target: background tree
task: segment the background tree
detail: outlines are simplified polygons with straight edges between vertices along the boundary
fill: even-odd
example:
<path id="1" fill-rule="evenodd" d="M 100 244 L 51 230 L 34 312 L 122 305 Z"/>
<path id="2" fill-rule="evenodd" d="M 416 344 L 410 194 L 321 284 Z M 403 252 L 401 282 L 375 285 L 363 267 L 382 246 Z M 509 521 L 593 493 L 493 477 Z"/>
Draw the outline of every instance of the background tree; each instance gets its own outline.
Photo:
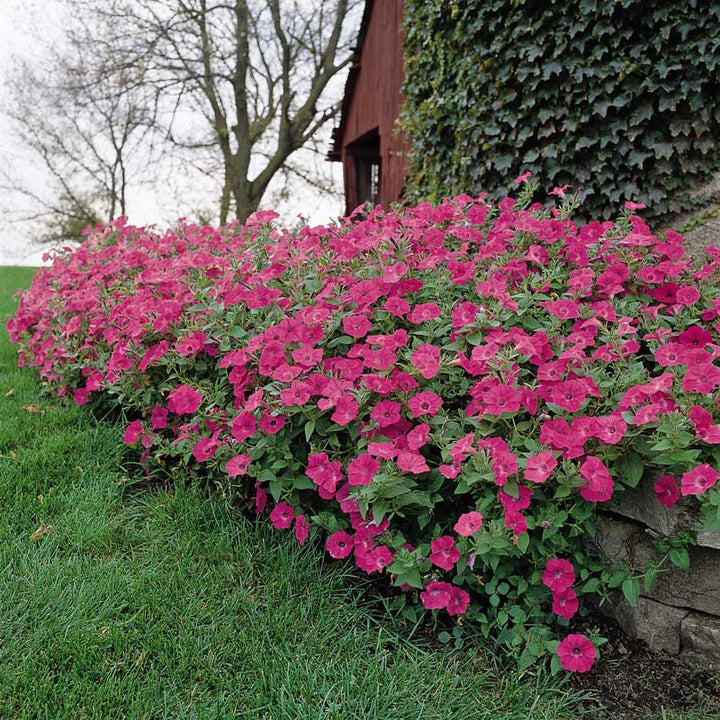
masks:
<path id="1" fill-rule="evenodd" d="M 244 221 L 258 206 L 272 179 L 283 169 L 303 174 L 303 169 L 290 165 L 290 157 L 299 149 L 307 146 L 320 130 L 336 116 L 339 92 L 332 93 L 333 82 L 351 61 L 356 31 L 354 20 L 363 0 L 144 0 L 80 0 L 85 30 L 96 51 L 98 72 L 109 78 L 130 73 L 154 96 L 157 135 L 172 144 L 178 157 L 187 157 L 197 171 L 219 178 L 218 215 L 223 224 L 232 216 Z"/>
<path id="2" fill-rule="evenodd" d="M 324 132 L 338 111 L 344 69 L 351 62 L 362 0 L 57 0 L 67 11 L 57 43 L 41 42 L 45 53 L 17 63 L 6 84 L 10 99 L 5 110 L 12 120 L 17 142 L 47 179 L 19 177 L 20 161 L 2 163 L 0 186 L 7 198 L 22 196 L 24 211 L 18 219 L 43 221 L 43 239 L 75 236 L 85 220 L 104 221 L 129 212 L 130 198 L 137 199 L 144 189 L 157 195 L 175 194 L 174 216 L 202 208 L 205 216 L 210 196 L 214 214 L 223 224 L 234 217 L 244 221 L 258 206 L 273 179 L 285 198 L 303 184 L 323 193 L 330 191 L 318 160 L 325 152 Z"/>
<path id="3" fill-rule="evenodd" d="M 20 219 L 39 221 L 43 224 L 43 239 L 74 239 L 86 224 L 107 221 L 127 212 L 129 187 L 151 181 L 150 169 L 155 155 L 154 138 L 156 104 L 141 79 L 142 69 L 137 67 L 111 74 L 103 72 L 83 34 L 67 32 L 63 45 L 51 51 L 40 61 L 18 61 L 7 83 L 9 99 L 5 111 L 11 118 L 18 143 L 29 156 L 36 170 L 43 171 L 44 181 L 21 179 L 8 163 L 0 172 L 0 186 L 10 198 L 23 197 L 27 202 L 21 204 L 32 209 L 20 213 Z"/>

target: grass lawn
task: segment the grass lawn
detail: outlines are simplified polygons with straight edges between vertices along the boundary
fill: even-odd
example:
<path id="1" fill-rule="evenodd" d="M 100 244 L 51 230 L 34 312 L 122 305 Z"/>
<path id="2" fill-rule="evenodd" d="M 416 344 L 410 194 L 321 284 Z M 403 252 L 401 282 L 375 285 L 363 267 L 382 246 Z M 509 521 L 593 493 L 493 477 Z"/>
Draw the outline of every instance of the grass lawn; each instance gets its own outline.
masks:
<path id="1" fill-rule="evenodd" d="M 130 493 L 119 462 L 121 433 L 117 427 L 97 420 L 86 410 L 75 408 L 44 395 L 35 370 L 16 370 L 16 355 L 3 328 L 15 305 L 14 291 L 30 282 L 32 269 L 4 268 L 0 270 L 0 600 L 0 718 L 136 720 L 153 718 L 318 720 L 529 719 L 576 717 L 572 692 L 532 677 L 500 673 L 481 652 L 456 653 L 420 647 L 382 624 L 344 580 L 350 569 L 339 563 L 326 564 L 319 546 L 300 548 L 289 536 L 233 515 L 221 500 L 188 488 Z"/>

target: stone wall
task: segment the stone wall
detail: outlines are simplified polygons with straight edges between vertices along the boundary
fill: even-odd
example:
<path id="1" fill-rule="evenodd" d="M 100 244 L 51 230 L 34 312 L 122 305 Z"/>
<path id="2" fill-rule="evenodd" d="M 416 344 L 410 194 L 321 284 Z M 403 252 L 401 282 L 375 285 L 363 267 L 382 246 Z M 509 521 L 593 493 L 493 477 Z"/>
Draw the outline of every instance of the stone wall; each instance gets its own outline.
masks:
<path id="1" fill-rule="evenodd" d="M 704 259 L 704 249 L 711 245 L 720 246 L 720 172 L 707 182 L 698 187 L 692 194 L 702 205 L 697 211 L 677 215 L 666 225 L 657 229 L 657 233 L 660 237 L 664 231 L 669 229 L 681 231 L 685 240 L 685 244 L 690 255 L 699 259 Z"/>
<path id="2" fill-rule="evenodd" d="M 677 655 L 688 662 L 707 667 L 720 667 L 720 531 L 698 535 L 698 545 L 689 549 L 690 569 L 688 573 L 668 563 L 666 571 L 658 574 L 657 583 L 648 591 L 643 588 L 638 603 L 633 607 L 622 597 L 617 598 L 613 605 L 605 608 L 620 624 L 627 633 L 648 643 L 650 647 Z M 659 557 L 652 544 L 654 538 L 669 536 L 697 526 L 698 508 L 694 498 L 682 498 L 671 512 L 661 505 L 655 496 L 652 479 L 645 479 L 634 489 L 624 491 L 621 502 L 612 503 L 600 518 L 597 544 L 611 563 L 624 562 L 641 570 L 651 557 Z"/>

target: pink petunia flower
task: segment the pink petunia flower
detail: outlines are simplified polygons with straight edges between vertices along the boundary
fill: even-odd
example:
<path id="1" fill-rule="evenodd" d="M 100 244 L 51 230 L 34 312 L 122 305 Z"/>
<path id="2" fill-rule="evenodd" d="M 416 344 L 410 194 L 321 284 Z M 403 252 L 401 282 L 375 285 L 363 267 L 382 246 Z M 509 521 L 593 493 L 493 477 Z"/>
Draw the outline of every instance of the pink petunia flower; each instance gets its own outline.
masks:
<path id="1" fill-rule="evenodd" d="M 470 511 L 470 512 L 462 514 L 454 526 L 454 530 L 461 536 L 468 537 L 472 535 L 480 529 L 483 523 L 483 518 L 482 514 L 476 511 Z"/>
<path id="2" fill-rule="evenodd" d="M 452 536 L 441 536 L 431 542 L 431 551 L 429 558 L 434 565 L 446 570 L 451 570 L 460 558 L 460 554 L 455 546 L 455 542 Z"/>
<path id="3" fill-rule="evenodd" d="M 708 464 L 704 463 L 697 466 L 691 471 L 684 473 L 681 478 L 681 494 L 684 496 L 701 494 L 705 492 L 715 484 L 720 476 L 718 472 Z"/>
<path id="4" fill-rule="evenodd" d="M 402 317 L 410 311 L 411 307 L 407 300 L 394 296 L 389 298 L 388 298 L 383 307 L 388 312 L 397 317 Z"/>
<path id="5" fill-rule="evenodd" d="M 575 576 L 573 566 L 569 561 L 559 558 L 553 558 L 547 562 L 545 571 L 542 576 L 542 583 L 554 593 L 560 593 L 571 587 L 575 580 Z"/>
<path id="6" fill-rule="evenodd" d="M 231 432 L 234 439 L 238 442 L 242 442 L 255 434 L 257 427 L 255 417 L 250 413 L 246 412 L 242 412 L 234 418 L 231 428 Z"/>
<path id="7" fill-rule="evenodd" d="M 695 391 L 704 394 L 708 394 L 714 391 L 715 387 L 720 383 L 720 369 L 710 363 L 699 363 L 688 367 L 683 378 L 682 387 L 683 391 L 688 392 Z"/>
<path id="8" fill-rule="evenodd" d="M 308 456 L 308 463 L 305 473 L 319 488 L 320 497 L 324 499 L 331 499 L 334 495 L 338 485 L 344 478 L 341 467 L 341 464 L 339 460 L 330 461 L 326 452 L 314 453 Z"/>
<path id="9" fill-rule="evenodd" d="M 257 424 L 260 430 L 268 434 L 275 434 L 283 430 L 286 420 L 283 414 L 274 414 L 267 409 Z"/>
<path id="10" fill-rule="evenodd" d="M 608 481 L 612 482 L 609 471 L 600 458 L 593 456 L 588 456 L 581 465 L 580 470 L 580 475 L 587 482 L 590 487 L 602 487 L 606 485 Z"/>
<path id="11" fill-rule="evenodd" d="M 577 596 L 575 592 L 572 588 L 568 588 L 560 592 L 553 593 L 553 612 L 559 616 L 569 620 L 574 616 L 577 611 L 579 606 Z"/>
<path id="12" fill-rule="evenodd" d="M 658 364 L 664 367 L 670 367 L 683 364 L 683 360 L 687 349 L 684 345 L 678 342 L 668 342 L 659 347 L 654 353 L 654 358 Z"/>
<path id="13" fill-rule="evenodd" d="M 220 442 L 216 438 L 210 437 L 204 437 L 197 442 L 193 448 L 192 453 L 197 462 L 204 462 L 213 457 L 215 453 L 220 446 Z"/>
<path id="14" fill-rule="evenodd" d="M 252 458 L 247 454 L 242 454 L 232 457 L 225 465 L 225 470 L 230 477 L 235 477 L 245 475 Z"/>
<path id="15" fill-rule="evenodd" d="M 618 415 L 610 415 L 608 416 L 595 418 L 595 427 L 593 433 L 595 437 L 605 444 L 617 444 L 624 436 L 627 430 L 627 423 Z"/>
<path id="16" fill-rule="evenodd" d="M 540 483 L 544 483 L 553 471 L 558 465 L 557 461 L 551 451 L 544 451 L 528 458 L 524 474 L 525 479 L 532 482 Z"/>
<path id="17" fill-rule="evenodd" d="M 195 413 L 201 404 L 203 397 L 199 391 L 187 385 L 180 385 L 168 395 L 167 402 L 168 410 L 173 413 L 179 415 L 186 415 Z"/>
<path id="18" fill-rule="evenodd" d="M 255 509 L 256 515 L 260 515 L 264 511 L 267 504 L 267 495 L 260 485 L 259 481 L 256 480 L 255 485 L 256 494 L 255 501 Z"/>
<path id="19" fill-rule="evenodd" d="M 435 416 L 443 403 L 442 398 L 432 391 L 422 391 L 412 396 L 408 401 L 408 406 L 411 412 L 413 419 L 425 415 Z"/>
<path id="20" fill-rule="evenodd" d="M 579 317 L 580 311 L 580 306 L 574 301 L 560 299 L 562 300 L 550 301 L 542 301 L 537 304 L 543 307 L 553 316 L 560 319 L 574 319 Z"/>
<path id="21" fill-rule="evenodd" d="M 359 409 L 359 405 L 352 395 L 345 393 L 338 398 L 335 405 L 335 409 L 331 417 L 332 421 L 341 426 L 344 426 L 350 423 L 357 417 Z"/>
<path id="22" fill-rule="evenodd" d="M 361 338 L 365 336 L 373 325 L 366 317 L 359 315 L 353 315 L 343 318 L 343 329 L 346 334 L 356 338 Z"/>
<path id="23" fill-rule="evenodd" d="M 305 343 L 291 352 L 291 356 L 296 363 L 303 368 L 311 368 L 321 362 L 324 354 L 323 350 L 320 348 L 313 348 L 313 346 L 307 343 Z"/>
<path id="24" fill-rule="evenodd" d="M 699 291 L 694 286 L 683 285 L 678 288 L 676 295 L 676 302 L 685 306 L 689 306 L 695 304 L 700 299 L 701 295 Z"/>
<path id="25" fill-rule="evenodd" d="M 377 421 L 379 428 L 391 426 L 400 420 L 402 407 L 398 402 L 387 400 L 383 400 L 376 404 L 370 413 L 370 418 Z"/>
<path id="26" fill-rule="evenodd" d="M 420 593 L 420 598 L 423 605 L 426 609 L 433 610 L 442 609 L 446 608 L 451 599 L 453 587 L 450 583 L 439 581 L 432 581 L 426 586 L 424 591 Z"/>
<path id="27" fill-rule="evenodd" d="M 305 515 L 297 515 L 295 518 L 294 534 L 300 545 L 304 545 L 309 535 L 309 530 Z"/>
<path id="28" fill-rule="evenodd" d="M 428 441 L 430 434 L 430 426 L 426 423 L 421 423 L 411 430 L 406 437 L 408 447 L 412 450 L 417 450 L 425 445 Z"/>
<path id="29" fill-rule="evenodd" d="M 304 405 L 309 401 L 311 394 L 308 384 L 304 382 L 295 380 L 288 388 L 281 391 L 280 396 L 280 401 L 283 406 L 300 406 Z"/>
<path id="30" fill-rule="evenodd" d="M 679 343 L 687 347 L 703 348 L 708 344 L 712 342 L 712 334 L 708 331 L 694 324 L 679 334 L 677 339 Z"/>
<path id="31" fill-rule="evenodd" d="M 654 485 L 654 490 L 660 503 L 669 509 L 673 508 L 681 496 L 680 489 L 678 488 L 676 478 L 670 475 L 664 475 L 658 479 Z"/>
<path id="32" fill-rule="evenodd" d="M 354 546 L 353 536 L 345 531 L 340 530 L 333 533 L 326 539 L 326 548 L 331 557 L 337 559 L 346 558 L 352 553 Z"/>
<path id="33" fill-rule="evenodd" d="M 421 454 L 414 452 L 400 451 L 396 460 L 396 464 L 401 471 L 413 474 L 421 474 L 430 470 L 425 459 Z"/>
<path id="34" fill-rule="evenodd" d="M 407 320 L 413 324 L 417 324 L 438 318 L 441 314 L 441 310 L 436 303 L 430 302 L 430 303 L 417 304 L 407 316 Z"/>
<path id="35" fill-rule="evenodd" d="M 518 536 L 528 531 L 527 518 L 518 510 L 514 508 L 510 508 L 505 510 L 504 516 L 506 527 L 510 528 L 516 536 Z"/>
<path id="36" fill-rule="evenodd" d="M 380 463 L 368 453 L 364 453 L 353 459 L 349 464 L 347 469 L 348 483 L 351 486 L 365 486 L 370 484 L 373 478 L 380 468 Z"/>
<path id="37" fill-rule="evenodd" d="M 393 556 L 391 551 L 386 546 L 379 546 L 365 553 L 358 553 L 356 549 L 356 565 L 365 572 L 369 574 L 373 572 L 379 572 L 392 562 Z"/>
<path id="38" fill-rule="evenodd" d="M 470 595 L 465 591 L 455 586 L 451 586 L 450 595 L 446 608 L 448 614 L 452 616 L 464 614 L 466 612 L 470 602 Z"/>
<path id="39" fill-rule="evenodd" d="M 411 354 L 411 361 L 413 366 L 423 378 L 428 379 L 435 377 L 439 371 L 440 359 L 440 348 L 430 344 L 422 344 Z"/>
<path id="40" fill-rule="evenodd" d="M 506 413 L 515 413 L 520 409 L 522 396 L 520 392 L 515 388 L 511 386 L 498 383 L 491 387 L 483 394 L 482 399 L 485 405 L 482 411 L 483 414 L 493 415 L 497 416 Z"/>
<path id="41" fill-rule="evenodd" d="M 156 430 L 163 429 L 167 427 L 168 410 L 165 408 L 160 406 L 156 406 L 152 408 L 151 417 L 151 422 L 152 428 Z"/>
<path id="42" fill-rule="evenodd" d="M 137 443 L 142 433 L 142 424 L 140 420 L 135 420 L 128 425 L 123 436 L 123 443 L 128 444 L 133 444 Z"/>
<path id="43" fill-rule="evenodd" d="M 596 649 L 592 642 L 582 635 L 578 634 L 570 634 L 560 642 L 557 649 L 557 654 L 564 669 L 573 672 L 583 673 L 589 671 L 592 667 L 597 655 Z"/>
<path id="44" fill-rule="evenodd" d="M 463 302 L 458 307 L 454 308 L 451 315 L 452 319 L 452 325 L 454 330 L 458 330 L 473 324 L 479 311 L 478 307 L 472 303 L 468 302 Z"/>
<path id="45" fill-rule="evenodd" d="M 273 525 L 277 529 L 288 529 L 292 523 L 294 516 L 294 510 L 291 506 L 284 502 L 279 502 L 273 509 L 270 514 L 270 519 Z"/>

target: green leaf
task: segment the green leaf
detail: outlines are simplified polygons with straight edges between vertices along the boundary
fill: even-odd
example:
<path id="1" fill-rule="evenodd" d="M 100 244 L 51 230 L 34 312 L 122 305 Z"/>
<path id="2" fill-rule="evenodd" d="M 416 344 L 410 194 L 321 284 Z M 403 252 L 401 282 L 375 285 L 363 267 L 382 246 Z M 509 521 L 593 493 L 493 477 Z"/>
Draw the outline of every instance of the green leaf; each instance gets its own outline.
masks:
<path id="1" fill-rule="evenodd" d="M 709 533 L 720 529 L 720 506 L 708 506 L 703 527 L 703 533 Z"/>
<path id="2" fill-rule="evenodd" d="M 521 671 L 526 669 L 532 666 L 536 661 L 537 657 L 530 647 L 526 647 L 522 653 L 518 661 L 518 670 Z"/>
<path id="3" fill-rule="evenodd" d="M 657 568 L 654 566 L 649 566 L 646 571 L 643 579 L 645 591 L 647 592 L 651 591 L 655 584 L 657 580 Z"/>
<path id="4" fill-rule="evenodd" d="M 553 676 L 558 674 L 563 671 L 562 665 L 558 655 L 554 654 L 551 659 L 550 666 L 551 673 Z"/>
<path id="5" fill-rule="evenodd" d="M 315 428 L 315 420 L 308 420 L 305 425 L 304 428 L 306 442 L 309 442 L 311 438 Z"/>
<path id="6" fill-rule="evenodd" d="M 299 490 L 312 490 L 317 487 L 311 479 L 304 475 L 297 475 L 293 480 L 293 488 Z"/>
<path id="7" fill-rule="evenodd" d="M 637 486 L 643 474 L 645 465 L 640 455 L 632 450 L 629 451 L 615 460 L 613 468 L 617 474 L 619 479 L 626 485 L 633 488 Z"/>
<path id="8" fill-rule="evenodd" d="M 527 550 L 530 542 L 530 538 L 528 533 L 523 533 L 518 536 L 517 540 L 517 544 L 516 546 L 520 552 L 524 554 Z"/>
<path id="9" fill-rule="evenodd" d="M 627 578 L 622 584 L 622 591 L 624 596 L 631 605 L 636 605 L 640 595 L 640 584 L 638 578 Z"/>
<path id="10" fill-rule="evenodd" d="M 674 548 L 669 551 L 669 559 L 674 565 L 685 571 L 689 570 L 690 563 L 688 551 L 684 548 Z"/>

